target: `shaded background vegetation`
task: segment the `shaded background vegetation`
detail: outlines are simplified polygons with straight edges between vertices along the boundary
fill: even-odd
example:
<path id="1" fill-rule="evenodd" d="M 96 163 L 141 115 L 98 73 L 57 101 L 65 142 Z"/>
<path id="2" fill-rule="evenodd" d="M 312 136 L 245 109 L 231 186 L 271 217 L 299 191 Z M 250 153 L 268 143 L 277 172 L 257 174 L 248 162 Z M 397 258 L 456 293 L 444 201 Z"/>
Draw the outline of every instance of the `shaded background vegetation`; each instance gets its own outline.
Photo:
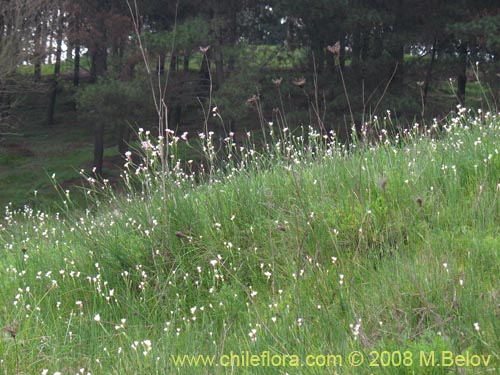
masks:
<path id="1" fill-rule="evenodd" d="M 389 108 L 401 125 L 444 117 L 458 104 L 496 110 L 499 95 L 500 7 L 497 1 L 396 0 L 244 0 L 240 1 L 160 0 L 89 0 L 8 0 L 3 2 L 0 17 L 0 131 L 3 177 L 16 166 L 15 160 L 38 156 L 26 142 L 27 137 L 49 136 L 58 144 L 57 134 L 73 135 L 75 125 L 83 129 L 77 140 L 89 142 L 84 148 L 92 161 L 74 166 L 94 168 L 97 175 L 107 175 L 105 153 L 118 162 L 132 140 L 138 126 L 152 129 L 158 126 L 156 104 L 163 114 L 169 128 L 179 132 L 204 130 L 205 124 L 221 138 L 230 131 L 238 135 L 272 121 L 291 127 L 311 125 L 325 131 L 333 130 L 345 139 L 354 123 L 358 130 L 376 116 L 383 117 Z M 217 107 L 219 116 L 207 116 L 208 106 Z M 116 151 L 106 151 L 106 147 L 115 145 Z"/>

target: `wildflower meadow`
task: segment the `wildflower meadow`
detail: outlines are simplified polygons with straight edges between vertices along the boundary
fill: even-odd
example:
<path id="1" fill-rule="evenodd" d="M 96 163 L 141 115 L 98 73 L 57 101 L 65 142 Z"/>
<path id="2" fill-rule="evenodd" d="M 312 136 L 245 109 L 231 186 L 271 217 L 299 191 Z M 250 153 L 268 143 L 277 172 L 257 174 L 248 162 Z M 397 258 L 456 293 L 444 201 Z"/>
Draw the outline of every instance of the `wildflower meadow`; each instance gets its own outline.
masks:
<path id="1" fill-rule="evenodd" d="M 335 133 L 313 128 L 290 129 L 279 123 L 263 123 L 264 138 L 256 132 L 237 140 L 232 132 L 219 139 L 212 131 L 178 135 L 168 129 L 157 135 L 139 128 L 137 148 L 128 152 L 119 187 L 85 174 L 87 205 L 84 210 L 72 204 L 72 191 L 60 188 L 59 210 L 44 212 L 28 206 L 18 210 L 7 205 L 0 221 L 0 374 L 290 374 L 500 374 L 500 199 L 500 119 L 497 114 L 461 108 L 441 122 L 398 129 L 390 112 L 354 133 L 350 143 L 340 142 Z M 200 161 L 183 160 L 181 150 L 200 150 Z"/>

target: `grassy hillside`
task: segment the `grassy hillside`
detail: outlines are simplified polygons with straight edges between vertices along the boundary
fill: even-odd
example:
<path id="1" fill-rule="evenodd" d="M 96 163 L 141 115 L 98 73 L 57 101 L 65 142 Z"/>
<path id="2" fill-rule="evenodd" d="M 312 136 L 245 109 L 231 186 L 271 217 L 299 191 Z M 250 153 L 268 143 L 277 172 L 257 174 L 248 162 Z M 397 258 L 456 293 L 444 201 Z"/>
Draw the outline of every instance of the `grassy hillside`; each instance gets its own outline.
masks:
<path id="1" fill-rule="evenodd" d="M 499 373 L 500 363 L 500 242 L 499 233 L 500 119 L 490 113 L 474 117 L 463 109 L 445 125 L 424 130 L 416 126 L 390 142 L 384 132 L 384 121 L 348 148 L 311 130 L 299 136 L 271 126 L 267 153 L 256 151 L 251 136 L 245 144 L 233 145 L 230 137 L 219 154 L 231 155 L 228 162 L 218 161 L 210 139 L 204 138 L 206 154 L 205 176 L 185 174 L 174 155 L 162 173 L 156 141 L 143 134 L 144 166 L 129 165 L 120 195 L 90 179 L 89 201 L 93 204 L 84 212 L 71 210 L 71 192 L 65 198 L 66 211 L 52 216 L 29 209 L 5 213 L 0 230 L 0 325 L 3 329 L 0 344 L 0 373 L 11 374 L 363 374 L 452 374 Z M 174 151 L 184 140 L 170 137 L 169 153 Z"/>

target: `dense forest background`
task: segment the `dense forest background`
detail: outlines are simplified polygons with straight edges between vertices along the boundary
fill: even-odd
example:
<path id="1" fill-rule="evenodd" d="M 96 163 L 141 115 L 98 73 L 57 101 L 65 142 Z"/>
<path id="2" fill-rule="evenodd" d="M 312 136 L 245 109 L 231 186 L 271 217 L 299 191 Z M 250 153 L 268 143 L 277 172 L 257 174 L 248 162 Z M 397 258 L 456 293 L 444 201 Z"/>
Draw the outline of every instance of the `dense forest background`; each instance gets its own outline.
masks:
<path id="1" fill-rule="evenodd" d="M 165 127 L 177 132 L 210 130 L 221 137 L 231 131 L 237 135 L 264 126 L 270 122 L 289 127 L 309 126 L 347 138 L 352 128 L 370 127 L 375 117 L 386 118 L 389 126 L 395 117 L 399 128 L 414 123 L 438 122 L 459 104 L 495 111 L 499 97 L 500 5 L 496 0 L 225 0 L 2 0 L 0 12 L 0 138 L 4 140 L 21 133 L 38 121 L 49 135 L 55 127 L 77 125 L 90 129 L 93 135 L 93 165 L 98 175 L 102 173 L 106 145 L 115 145 L 122 156 L 128 148 L 135 129 Z M 34 120 L 26 116 L 34 107 L 39 108 Z"/>

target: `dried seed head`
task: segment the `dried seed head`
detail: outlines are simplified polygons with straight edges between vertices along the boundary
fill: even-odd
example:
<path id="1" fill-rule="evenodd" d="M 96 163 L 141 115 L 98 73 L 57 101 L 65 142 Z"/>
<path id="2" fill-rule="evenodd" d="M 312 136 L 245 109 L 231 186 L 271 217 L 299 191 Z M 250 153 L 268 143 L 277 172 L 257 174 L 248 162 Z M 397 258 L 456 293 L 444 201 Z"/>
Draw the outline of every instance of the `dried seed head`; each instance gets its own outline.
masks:
<path id="1" fill-rule="evenodd" d="M 9 325 L 2 328 L 2 330 L 10 334 L 10 335 L 14 340 L 16 337 L 19 326 L 19 323 L 15 321 L 13 323 Z"/>
<path id="2" fill-rule="evenodd" d="M 416 202 L 421 208 L 423 203 L 423 198 L 421 196 L 417 196 L 415 199 Z"/>
<path id="3" fill-rule="evenodd" d="M 205 54 L 210 48 L 210 45 L 204 47 L 200 46 L 199 49 L 200 51 Z"/>
<path id="4" fill-rule="evenodd" d="M 282 224 L 279 224 L 277 227 L 277 229 L 284 232 L 285 230 L 286 232 L 286 226 Z"/>
<path id="5" fill-rule="evenodd" d="M 281 85 L 283 78 L 281 77 L 277 79 L 272 79 L 273 84 L 277 87 L 281 87 L 279 86 Z"/>
<path id="6" fill-rule="evenodd" d="M 381 178 L 378 182 L 379 187 L 383 190 L 385 191 L 386 189 L 386 187 L 388 179 L 387 177 L 382 177 L 384 178 Z"/>
<path id="7" fill-rule="evenodd" d="M 187 236 L 183 233 L 179 231 L 176 231 L 175 234 L 176 237 L 181 238 L 186 238 Z"/>
<path id="8" fill-rule="evenodd" d="M 292 84 L 298 87 L 302 88 L 304 87 L 306 83 L 306 79 L 303 77 L 299 77 L 301 78 L 297 78 L 292 81 Z"/>
<path id="9" fill-rule="evenodd" d="M 247 104 L 253 105 L 257 104 L 258 100 L 258 99 L 257 95 L 254 94 L 253 96 L 246 100 Z"/>
<path id="10" fill-rule="evenodd" d="M 337 55 L 340 53 L 340 41 L 338 41 L 333 45 L 331 45 L 327 46 L 327 50 L 332 53 L 332 54 Z"/>

